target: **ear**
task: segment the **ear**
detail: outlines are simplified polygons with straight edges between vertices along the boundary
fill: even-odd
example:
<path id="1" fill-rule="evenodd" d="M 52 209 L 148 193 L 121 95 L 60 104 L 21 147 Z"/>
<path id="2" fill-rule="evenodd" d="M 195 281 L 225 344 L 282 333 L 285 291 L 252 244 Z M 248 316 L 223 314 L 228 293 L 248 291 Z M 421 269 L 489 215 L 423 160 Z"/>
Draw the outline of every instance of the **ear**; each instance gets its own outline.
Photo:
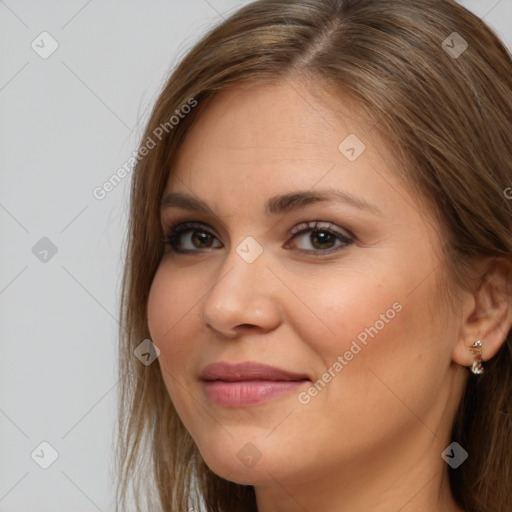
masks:
<path id="1" fill-rule="evenodd" d="M 488 361 L 499 351 L 512 327 L 512 263 L 506 259 L 493 257 L 485 259 L 478 268 L 483 271 L 480 275 L 479 282 L 473 294 L 467 294 L 467 298 L 462 307 L 461 329 L 458 341 L 454 348 L 453 355 L 453 360 L 463 366 L 471 366 L 475 358 L 469 349 L 477 339 L 482 341 L 481 353 L 483 361 Z"/>

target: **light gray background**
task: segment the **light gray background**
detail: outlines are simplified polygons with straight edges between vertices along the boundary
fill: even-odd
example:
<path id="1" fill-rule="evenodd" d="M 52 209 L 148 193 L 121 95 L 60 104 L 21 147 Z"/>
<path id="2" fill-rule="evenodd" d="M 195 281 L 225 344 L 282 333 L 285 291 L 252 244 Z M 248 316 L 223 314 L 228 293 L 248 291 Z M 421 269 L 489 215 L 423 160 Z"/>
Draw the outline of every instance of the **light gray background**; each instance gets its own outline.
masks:
<path id="1" fill-rule="evenodd" d="M 101 185 L 135 152 L 150 107 L 169 70 L 189 46 L 214 23 L 248 1 L 224 0 L 98 0 L 48 1 L 0 0 L 0 331 L 1 341 L 0 376 L 0 512 L 113 511 L 113 483 L 111 449 L 116 409 L 118 292 L 121 274 L 121 244 L 125 234 L 129 188 L 129 176 L 101 201 L 93 198 L 92 190 Z M 488 22 L 512 49 L 512 0 L 470 0 L 460 2 Z M 45 30 L 59 43 L 57 51 L 43 60 L 30 45 Z M 57 253 L 42 263 L 32 252 L 33 246 L 45 236 L 57 247 Z M 49 460 L 50 450 L 38 446 L 46 440 L 60 455 L 47 470 L 38 466 L 31 456 L 35 448 L 39 461 Z"/>

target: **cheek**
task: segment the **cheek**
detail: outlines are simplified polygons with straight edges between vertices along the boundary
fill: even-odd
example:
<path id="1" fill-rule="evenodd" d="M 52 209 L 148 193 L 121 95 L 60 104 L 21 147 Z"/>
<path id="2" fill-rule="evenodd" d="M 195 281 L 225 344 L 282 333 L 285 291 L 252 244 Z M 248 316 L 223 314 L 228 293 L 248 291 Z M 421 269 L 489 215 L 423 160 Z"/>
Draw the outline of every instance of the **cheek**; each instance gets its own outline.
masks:
<path id="1" fill-rule="evenodd" d="M 152 283 L 149 294 L 147 311 L 149 328 L 155 339 L 161 339 L 169 337 L 180 328 L 182 323 L 189 321 L 188 317 L 197 309 L 197 305 L 201 298 L 201 288 L 204 294 L 204 287 L 194 286 L 194 276 L 189 273 L 175 270 L 169 262 L 163 261 L 157 270 Z"/>
<path id="2" fill-rule="evenodd" d="M 297 277 L 293 278 L 295 283 L 303 283 L 294 289 L 307 309 L 295 301 L 295 308 L 291 304 L 286 313 L 292 316 L 290 321 L 295 328 L 301 329 L 296 334 L 320 353 L 325 364 L 334 362 L 337 357 L 352 349 L 352 354 L 347 354 L 349 359 L 358 352 L 358 359 L 373 340 L 373 345 L 380 343 L 390 343 L 398 331 L 397 326 L 403 323 L 406 298 L 402 290 L 404 281 L 379 278 L 375 278 L 372 274 L 379 274 L 375 271 L 364 273 L 353 272 L 338 276 L 330 274 L 318 279 L 306 281 Z M 392 275 L 388 268 L 387 275 Z"/>
<path id="3" fill-rule="evenodd" d="M 172 331 L 173 326 L 176 322 L 176 308 L 179 305 L 175 299 L 175 295 L 169 285 L 171 285 L 170 280 L 166 279 L 160 266 L 155 275 L 150 289 L 147 308 L 148 326 L 151 336 L 152 341 L 162 350 L 163 346 L 162 342 L 167 332 Z"/>
<path id="4" fill-rule="evenodd" d="M 190 366 L 193 359 L 191 355 L 198 350 L 190 342 L 193 337 L 193 330 L 198 321 L 198 308 L 197 304 L 200 299 L 190 285 L 191 279 L 169 269 L 164 262 L 158 269 L 153 280 L 149 294 L 147 310 L 148 326 L 153 343 L 159 348 L 160 352 L 158 362 L 165 386 L 177 412 L 184 424 L 189 426 L 186 418 L 197 417 L 202 411 L 195 410 L 192 403 L 187 399 L 188 394 L 183 392 L 183 388 L 188 388 L 190 380 L 195 373 L 194 368 Z"/>
<path id="5" fill-rule="evenodd" d="M 311 308 L 309 313 L 302 308 L 296 308 L 290 321 L 296 328 L 295 334 L 309 345 L 311 357 L 321 361 L 316 367 L 316 378 L 326 384 L 320 400 L 348 402 L 358 409 L 365 406 L 358 402 L 361 396 L 368 397 L 375 407 L 385 401 L 396 399 L 386 385 L 390 386 L 399 396 L 409 396 L 415 400 L 422 392 L 429 393 L 423 384 L 428 383 L 432 388 L 431 377 L 449 364 L 449 342 L 447 333 L 441 331 L 439 319 L 428 314 L 426 305 L 434 291 L 434 279 L 430 280 L 414 290 L 417 274 L 405 275 L 403 268 L 396 272 L 397 277 L 394 281 L 392 269 L 388 267 L 387 272 L 381 272 L 379 276 L 388 275 L 388 279 L 360 273 L 338 279 L 325 279 L 322 287 L 318 281 L 314 288 L 306 287 L 297 290 L 299 297 Z"/>
<path id="6" fill-rule="evenodd" d="M 161 366 L 174 373 L 178 367 L 182 374 L 186 368 L 181 365 L 182 361 L 187 361 L 187 355 L 193 348 L 190 343 L 179 342 L 188 338 L 199 320 L 199 302 L 201 298 L 200 292 L 196 292 L 191 279 L 186 273 L 174 272 L 163 262 L 158 269 L 152 283 L 148 299 L 147 313 L 148 325 L 152 340 L 161 352 L 159 359 Z"/>

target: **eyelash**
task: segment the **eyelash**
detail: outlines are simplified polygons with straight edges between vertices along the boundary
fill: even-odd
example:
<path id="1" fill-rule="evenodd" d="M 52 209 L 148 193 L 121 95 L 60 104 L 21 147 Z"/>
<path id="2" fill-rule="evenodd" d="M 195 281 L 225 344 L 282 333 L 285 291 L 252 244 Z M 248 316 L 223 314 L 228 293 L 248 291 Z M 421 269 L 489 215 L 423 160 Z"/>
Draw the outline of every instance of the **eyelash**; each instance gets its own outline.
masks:
<path id="1" fill-rule="evenodd" d="M 297 249 L 298 252 L 310 255 L 321 256 L 339 251 L 354 243 L 353 239 L 348 237 L 336 229 L 331 222 L 313 221 L 311 222 L 304 222 L 299 224 L 290 230 L 293 239 L 309 231 L 320 233 L 328 233 L 332 235 L 342 242 L 342 244 L 326 250 L 313 250 Z M 203 252 L 201 249 L 187 250 L 179 249 L 178 244 L 181 236 L 185 233 L 192 231 L 199 231 L 214 236 L 209 230 L 211 229 L 208 225 L 197 222 L 186 222 L 172 225 L 163 240 L 165 246 L 170 248 L 174 253 L 183 254 Z"/>

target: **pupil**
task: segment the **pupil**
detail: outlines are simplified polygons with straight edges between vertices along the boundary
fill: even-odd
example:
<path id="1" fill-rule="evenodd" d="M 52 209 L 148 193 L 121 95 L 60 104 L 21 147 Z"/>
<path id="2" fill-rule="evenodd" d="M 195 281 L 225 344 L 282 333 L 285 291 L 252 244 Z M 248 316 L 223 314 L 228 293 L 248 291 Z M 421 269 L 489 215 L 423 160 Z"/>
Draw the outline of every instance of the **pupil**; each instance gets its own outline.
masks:
<path id="1" fill-rule="evenodd" d="M 209 236 L 207 233 L 195 232 L 193 236 L 193 243 L 198 242 L 199 245 L 206 244 L 209 240 Z"/>
<path id="2" fill-rule="evenodd" d="M 318 248 L 318 247 L 323 248 L 324 245 L 330 245 L 332 236 L 334 236 L 330 233 L 326 232 L 316 232 L 311 234 L 311 240 L 314 246 Z M 316 240 L 320 241 L 318 242 L 320 243 L 315 243 Z"/>

